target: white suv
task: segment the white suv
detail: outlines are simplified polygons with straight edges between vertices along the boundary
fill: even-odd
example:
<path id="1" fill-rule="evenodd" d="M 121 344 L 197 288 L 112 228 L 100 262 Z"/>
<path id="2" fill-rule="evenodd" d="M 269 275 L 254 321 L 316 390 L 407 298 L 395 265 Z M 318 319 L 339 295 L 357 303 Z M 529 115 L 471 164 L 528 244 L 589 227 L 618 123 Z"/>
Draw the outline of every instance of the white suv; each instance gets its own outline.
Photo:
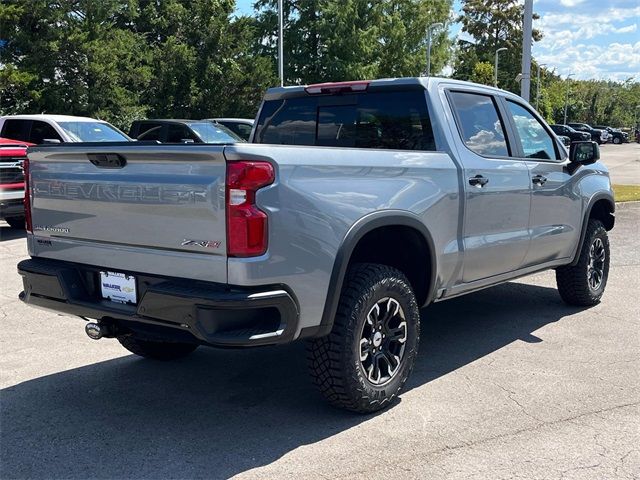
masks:
<path id="1" fill-rule="evenodd" d="M 37 144 L 67 142 L 80 142 L 131 141 L 128 136 L 107 122 L 91 118 L 62 115 L 43 115 L 16 115 L 0 117 L 0 137 Z"/>

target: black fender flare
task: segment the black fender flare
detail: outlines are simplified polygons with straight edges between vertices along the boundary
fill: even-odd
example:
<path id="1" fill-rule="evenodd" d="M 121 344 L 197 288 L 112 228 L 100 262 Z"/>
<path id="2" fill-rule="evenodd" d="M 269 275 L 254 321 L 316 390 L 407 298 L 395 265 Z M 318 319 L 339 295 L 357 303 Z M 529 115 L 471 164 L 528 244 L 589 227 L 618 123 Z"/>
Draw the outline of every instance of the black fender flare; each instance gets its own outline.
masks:
<path id="1" fill-rule="evenodd" d="M 422 221 L 416 216 L 407 211 L 397 210 L 384 210 L 365 215 L 353 224 L 345 236 L 338 250 L 335 258 L 320 326 L 309 329 L 304 336 L 320 337 L 329 334 L 332 328 L 340 297 L 347 268 L 353 252 L 359 241 L 368 233 L 380 227 L 397 226 L 404 226 L 413 228 L 422 235 L 429 249 L 428 254 L 431 264 L 429 284 L 425 305 L 432 301 L 436 292 L 437 260 L 435 253 L 435 247 L 432 235 Z"/>
<path id="2" fill-rule="evenodd" d="M 615 202 L 613 196 L 609 193 L 601 192 L 592 196 L 584 213 L 580 237 L 572 261 L 569 265 L 574 266 L 578 263 L 582 245 L 585 238 L 589 219 L 594 205 L 601 200 L 606 200 L 609 204 L 612 215 L 615 211 Z"/>

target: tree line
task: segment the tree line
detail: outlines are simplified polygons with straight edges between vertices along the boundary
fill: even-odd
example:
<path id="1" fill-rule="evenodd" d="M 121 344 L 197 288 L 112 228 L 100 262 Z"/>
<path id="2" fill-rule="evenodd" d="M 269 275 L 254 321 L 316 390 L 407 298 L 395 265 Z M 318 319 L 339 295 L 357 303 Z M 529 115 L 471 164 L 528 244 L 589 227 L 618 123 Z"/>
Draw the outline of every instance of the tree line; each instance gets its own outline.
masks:
<path id="1" fill-rule="evenodd" d="M 254 117 L 264 90 L 278 84 L 276 59 L 277 41 L 277 0 L 255 0 L 253 15 L 237 15 L 235 0 L 4 0 L 0 5 L 0 113 L 56 113 L 98 117 L 126 129 L 134 119 L 157 117 L 202 118 L 217 116 Z M 452 17 L 452 0 L 284 0 L 285 36 L 285 84 L 302 84 L 331 81 L 420 75 L 425 69 L 428 25 L 458 20 L 474 42 L 452 41 L 444 29 L 436 30 L 432 42 L 432 73 L 441 72 L 448 65 L 452 65 L 452 77 L 492 84 L 494 50 L 503 46 L 509 48 L 501 58 L 499 85 L 516 93 L 520 88 L 514 79 L 520 68 L 522 6 L 515 0 L 465 0 L 460 19 Z M 632 122 L 631 95 L 638 97 L 638 82 L 571 82 L 570 120 L 627 125 Z M 540 111 L 551 121 L 560 121 L 559 112 L 563 109 L 565 82 L 546 70 Z M 544 32 L 534 32 L 534 40 L 538 40 Z"/>

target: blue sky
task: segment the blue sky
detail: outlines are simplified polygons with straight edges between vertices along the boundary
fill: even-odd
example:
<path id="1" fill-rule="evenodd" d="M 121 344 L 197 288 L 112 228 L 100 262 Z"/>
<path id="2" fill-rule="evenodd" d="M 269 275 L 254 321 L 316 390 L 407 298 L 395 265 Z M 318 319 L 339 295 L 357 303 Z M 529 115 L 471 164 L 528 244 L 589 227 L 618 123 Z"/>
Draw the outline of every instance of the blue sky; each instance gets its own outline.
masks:
<path id="1" fill-rule="evenodd" d="M 573 73 L 575 79 L 608 79 L 621 81 L 633 76 L 640 81 L 640 33 L 638 25 L 640 21 L 640 2 L 636 0 L 534 0 L 534 11 L 542 17 L 534 23 L 534 27 L 543 31 L 544 38 L 533 46 L 533 56 L 548 68 L 563 76 Z M 253 0 L 237 0 L 238 13 L 253 14 Z M 460 35 L 460 26 L 450 25 L 450 36 Z M 460 2 L 456 1 L 453 9 L 459 9 Z"/>

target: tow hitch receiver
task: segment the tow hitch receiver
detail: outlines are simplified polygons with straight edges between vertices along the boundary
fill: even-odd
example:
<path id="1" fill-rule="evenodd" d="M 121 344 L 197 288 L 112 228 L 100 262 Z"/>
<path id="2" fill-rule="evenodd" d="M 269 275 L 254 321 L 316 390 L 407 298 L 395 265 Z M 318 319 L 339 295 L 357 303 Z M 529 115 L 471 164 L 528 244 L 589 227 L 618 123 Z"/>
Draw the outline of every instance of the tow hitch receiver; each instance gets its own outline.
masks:
<path id="1" fill-rule="evenodd" d="M 85 326 L 85 332 L 91 339 L 98 340 L 102 338 L 111 338 L 115 336 L 115 330 L 114 326 L 106 323 L 100 322 L 88 322 Z"/>

